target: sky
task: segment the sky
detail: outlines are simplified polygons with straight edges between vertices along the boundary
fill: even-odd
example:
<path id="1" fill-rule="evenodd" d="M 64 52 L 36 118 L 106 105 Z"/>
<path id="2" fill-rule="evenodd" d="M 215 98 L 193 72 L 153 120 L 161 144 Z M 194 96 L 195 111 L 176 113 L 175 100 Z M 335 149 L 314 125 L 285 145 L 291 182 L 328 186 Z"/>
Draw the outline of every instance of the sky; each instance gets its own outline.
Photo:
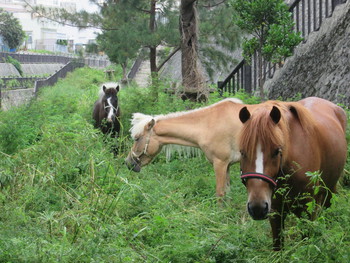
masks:
<path id="1" fill-rule="evenodd" d="M 77 6 L 77 10 L 79 10 L 83 9 L 89 12 L 94 12 L 98 11 L 98 8 L 96 4 L 92 3 L 88 0 L 76 0 Z"/>

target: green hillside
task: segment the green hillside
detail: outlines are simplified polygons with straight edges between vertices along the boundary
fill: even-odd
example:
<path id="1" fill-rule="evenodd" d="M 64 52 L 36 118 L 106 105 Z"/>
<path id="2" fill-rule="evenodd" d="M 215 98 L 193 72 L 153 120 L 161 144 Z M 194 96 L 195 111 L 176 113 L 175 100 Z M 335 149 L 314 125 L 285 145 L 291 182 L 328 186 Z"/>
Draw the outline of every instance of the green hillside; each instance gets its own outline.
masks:
<path id="1" fill-rule="evenodd" d="M 122 114 L 122 134 L 117 141 L 107 138 L 93 128 L 91 116 L 93 104 L 97 98 L 99 86 L 104 82 L 104 72 L 82 67 L 52 87 L 43 88 L 36 99 L 26 106 L 0 113 L 0 262 L 166 262 L 255 262 L 259 263 L 286 262 L 350 262 L 350 215 L 349 160 L 346 167 L 347 172 L 338 187 L 339 192 L 333 199 L 333 206 L 323 212 L 315 222 L 290 216 L 286 219 L 285 248 L 282 252 L 273 252 L 269 221 L 253 221 L 246 211 L 246 191 L 239 178 L 239 164 L 234 165 L 231 170 L 231 190 L 223 207 L 218 207 L 215 195 L 215 176 L 212 167 L 203 156 L 187 158 L 175 155 L 168 163 L 164 154 L 159 154 L 155 161 L 138 173 L 130 172 L 123 163 L 132 142 L 129 137 L 130 117 L 133 112 L 152 114 L 165 113 L 199 107 L 159 91 L 157 103 L 153 99 L 154 90 L 131 87 L 122 89 L 119 94 L 119 101 Z M 115 142 L 120 149 L 118 156 L 114 156 L 110 149 Z M 249 103 L 258 101 L 243 94 L 239 94 L 240 98 Z M 209 104 L 220 100 L 217 94 L 212 94 Z"/>

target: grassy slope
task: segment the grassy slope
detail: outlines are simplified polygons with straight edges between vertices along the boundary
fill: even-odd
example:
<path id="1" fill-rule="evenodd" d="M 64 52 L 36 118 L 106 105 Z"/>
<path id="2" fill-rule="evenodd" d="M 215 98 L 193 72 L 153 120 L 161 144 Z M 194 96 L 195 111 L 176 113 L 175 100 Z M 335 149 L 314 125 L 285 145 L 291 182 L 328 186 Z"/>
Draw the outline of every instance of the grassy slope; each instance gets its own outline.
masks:
<path id="1" fill-rule="evenodd" d="M 0 182 L 2 187 L 0 194 L 0 262 L 350 262 L 350 213 L 348 208 L 350 191 L 341 185 L 334 205 L 313 222 L 290 216 L 287 221 L 285 251 L 278 253 L 272 252 L 269 221 L 252 221 L 245 211 L 246 191 L 238 178 L 239 168 L 237 164 L 231 169 L 232 185 L 225 208 L 218 209 L 215 198 L 215 178 L 211 165 L 202 157 L 187 159 L 176 157 L 167 164 L 164 155 L 159 155 L 154 162 L 137 174 L 127 170 L 122 162 L 131 143 L 128 138 L 129 120 L 132 112 L 161 113 L 186 109 L 189 105 L 159 93 L 159 103 L 154 105 L 151 97 L 145 89 L 128 88 L 120 92 L 120 101 L 123 117 L 124 133 L 118 142 L 121 148 L 120 155 L 114 158 L 107 146 L 115 142 L 109 139 L 104 143 L 102 134 L 92 128 L 91 113 L 99 85 L 103 80 L 103 72 L 84 68 L 76 71 L 53 87 L 43 89 L 38 98 L 30 106 L 0 113 Z"/>

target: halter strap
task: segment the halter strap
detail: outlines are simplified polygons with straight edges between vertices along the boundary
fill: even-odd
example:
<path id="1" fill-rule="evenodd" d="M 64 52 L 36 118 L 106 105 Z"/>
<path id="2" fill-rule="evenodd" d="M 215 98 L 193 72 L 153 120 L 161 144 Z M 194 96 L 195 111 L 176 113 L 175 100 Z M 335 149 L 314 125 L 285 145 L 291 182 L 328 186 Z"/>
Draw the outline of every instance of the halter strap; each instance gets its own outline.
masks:
<path id="1" fill-rule="evenodd" d="M 245 186 L 247 181 L 247 180 L 253 178 L 261 179 L 270 184 L 275 188 L 277 187 L 277 181 L 273 178 L 267 175 L 259 173 L 246 173 L 241 175 L 242 182 Z"/>
<path id="2" fill-rule="evenodd" d="M 132 155 L 132 158 L 136 158 L 137 161 L 140 161 L 140 157 L 143 155 L 145 155 L 149 157 L 149 155 L 147 153 L 148 145 L 149 147 L 150 138 L 152 134 L 153 129 L 152 129 L 149 134 L 146 140 L 145 146 L 143 150 L 140 154 L 137 155 L 134 151 L 131 151 Z"/>
<path id="3" fill-rule="evenodd" d="M 119 106 L 119 104 L 116 109 L 113 105 L 107 105 L 109 106 L 104 106 L 104 109 L 113 108 L 117 113 Z"/>

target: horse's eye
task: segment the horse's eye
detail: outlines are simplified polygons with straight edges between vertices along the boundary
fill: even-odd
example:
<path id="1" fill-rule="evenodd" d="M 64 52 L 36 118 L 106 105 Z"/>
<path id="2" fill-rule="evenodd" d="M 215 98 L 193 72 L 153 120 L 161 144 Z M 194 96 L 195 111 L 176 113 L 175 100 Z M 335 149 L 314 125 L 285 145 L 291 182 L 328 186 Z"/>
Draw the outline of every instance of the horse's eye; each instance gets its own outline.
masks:
<path id="1" fill-rule="evenodd" d="M 140 137 L 136 137 L 134 140 L 135 142 L 139 141 Z"/>
<path id="2" fill-rule="evenodd" d="M 242 150 L 240 150 L 241 157 L 246 157 L 246 153 Z"/>
<path id="3" fill-rule="evenodd" d="M 273 157 L 277 157 L 278 155 L 282 153 L 282 149 L 280 148 L 278 148 L 274 151 L 273 156 Z"/>

